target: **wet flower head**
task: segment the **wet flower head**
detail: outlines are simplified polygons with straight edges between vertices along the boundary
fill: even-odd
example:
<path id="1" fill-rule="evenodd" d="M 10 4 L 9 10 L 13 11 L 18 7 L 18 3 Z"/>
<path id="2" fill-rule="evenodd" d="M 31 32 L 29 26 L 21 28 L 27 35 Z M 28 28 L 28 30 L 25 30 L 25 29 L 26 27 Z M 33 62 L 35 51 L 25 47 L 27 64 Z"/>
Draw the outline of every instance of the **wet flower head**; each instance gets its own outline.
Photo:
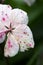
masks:
<path id="1" fill-rule="evenodd" d="M 34 48 L 34 42 L 32 32 L 28 26 L 27 27 L 28 21 L 28 17 L 26 12 L 20 9 L 16 8 L 17 9 L 11 9 L 13 8 L 9 5 L 4 5 L 0 4 L 0 44 L 3 43 L 6 37 L 7 34 L 7 38 L 6 43 L 4 49 L 4 56 L 6 57 L 10 56 L 9 57 L 15 56 L 18 52 L 18 51 L 25 52 L 23 51 L 28 50 L 28 48 Z"/>

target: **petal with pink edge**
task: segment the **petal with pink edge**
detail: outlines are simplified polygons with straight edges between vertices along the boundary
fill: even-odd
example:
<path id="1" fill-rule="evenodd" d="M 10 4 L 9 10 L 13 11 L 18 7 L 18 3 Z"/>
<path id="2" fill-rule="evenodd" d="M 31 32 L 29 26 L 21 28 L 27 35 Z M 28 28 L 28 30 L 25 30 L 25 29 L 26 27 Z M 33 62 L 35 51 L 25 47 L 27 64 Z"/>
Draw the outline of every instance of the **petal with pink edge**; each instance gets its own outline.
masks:
<path id="1" fill-rule="evenodd" d="M 14 21 L 14 25 L 15 23 L 18 24 L 28 24 L 28 16 L 26 12 L 20 9 L 16 8 L 17 9 L 13 9 L 11 13 L 11 18 L 13 23 Z"/>
<path id="2" fill-rule="evenodd" d="M 19 49 L 19 45 L 18 45 L 16 40 L 15 39 L 12 35 L 13 34 L 8 34 L 8 38 L 6 44 L 4 48 L 4 56 L 6 57 L 10 57 L 14 56 L 18 53 Z"/>
<path id="3" fill-rule="evenodd" d="M 0 22 L 0 43 L 1 43 L 5 40 L 6 34 L 5 33 L 7 30 L 4 26 L 2 22 Z"/>
<path id="4" fill-rule="evenodd" d="M 29 48 L 34 48 L 34 43 L 33 36 L 32 32 L 28 26 L 24 24 L 21 25 L 20 25 L 13 31 L 13 35 L 15 35 L 15 39 L 16 39 L 20 46 L 20 51 L 24 51 L 28 49 Z"/>
<path id="5" fill-rule="evenodd" d="M 0 4 L 0 21 L 4 23 L 3 24 L 7 25 L 8 26 L 10 25 L 8 23 L 10 22 L 10 18 L 8 17 L 10 17 L 11 9 L 12 9 L 10 5 L 4 5 Z"/>

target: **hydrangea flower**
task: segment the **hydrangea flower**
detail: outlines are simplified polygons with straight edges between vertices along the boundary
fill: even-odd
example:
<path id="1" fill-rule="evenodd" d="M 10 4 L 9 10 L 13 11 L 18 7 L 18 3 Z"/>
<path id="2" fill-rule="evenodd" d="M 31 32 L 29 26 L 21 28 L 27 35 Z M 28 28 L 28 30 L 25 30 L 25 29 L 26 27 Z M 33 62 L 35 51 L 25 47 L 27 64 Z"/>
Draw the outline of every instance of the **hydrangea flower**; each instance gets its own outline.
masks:
<path id="1" fill-rule="evenodd" d="M 28 50 L 28 48 L 34 48 L 34 42 L 32 32 L 28 26 L 27 25 L 28 21 L 28 17 L 26 12 L 22 10 L 17 8 L 13 9 L 12 8 L 10 5 L 4 5 L 0 4 L 0 45 L 3 41 L 4 43 L 4 41 L 6 37 L 7 34 L 7 38 L 6 43 L 4 49 L 4 56 L 6 57 L 10 56 L 9 57 L 15 56 L 18 52 L 18 51 L 25 52 L 23 51 Z"/>

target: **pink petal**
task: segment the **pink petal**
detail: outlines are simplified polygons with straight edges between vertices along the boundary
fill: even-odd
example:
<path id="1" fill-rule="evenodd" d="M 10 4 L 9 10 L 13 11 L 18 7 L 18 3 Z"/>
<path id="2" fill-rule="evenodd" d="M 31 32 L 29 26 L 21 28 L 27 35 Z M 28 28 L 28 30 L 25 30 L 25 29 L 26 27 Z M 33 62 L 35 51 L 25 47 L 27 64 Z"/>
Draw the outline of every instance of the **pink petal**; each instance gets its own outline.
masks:
<path id="1" fill-rule="evenodd" d="M 6 34 L 5 33 L 1 33 L 0 36 L 0 43 L 1 43 L 5 40 Z"/>
<path id="2" fill-rule="evenodd" d="M 10 57 L 14 56 L 18 53 L 19 49 L 19 45 L 18 45 L 16 40 L 15 39 L 12 34 L 8 34 L 8 36 L 6 44 L 4 48 L 4 56 L 7 57 L 9 56 Z"/>
<path id="3" fill-rule="evenodd" d="M 28 49 L 26 48 L 34 48 L 34 43 L 33 36 L 32 32 L 28 26 L 24 24 L 21 25 L 20 25 L 13 31 L 13 35 L 15 35 L 15 39 L 16 39 L 20 46 L 20 51 L 24 51 Z"/>
<path id="4" fill-rule="evenodd" d="M 10 22 L 10 14 L 12 9 L 10 5 L 4 5 L 0 4 L 0 21 L 4 23 L 2 24 L 9 26 Z"/>
<path id="5" fill-rule="evenodd" d="M 17 24 L 15 25 L 22 24 L 28 24 L 28 16 L 26 12 L 22 10 L 17 8 L 18 9 L 13 9 L 11 12 L 11 19 L 14 25 Z"/>
<path id="6" fill-rule="evenodd" d="M 6 36 L 5 31 L 7 31 L 7 30 L 4 26 L 2 22 L 0 22 L 0 43 L 2 43 L 4 41 Z"/>

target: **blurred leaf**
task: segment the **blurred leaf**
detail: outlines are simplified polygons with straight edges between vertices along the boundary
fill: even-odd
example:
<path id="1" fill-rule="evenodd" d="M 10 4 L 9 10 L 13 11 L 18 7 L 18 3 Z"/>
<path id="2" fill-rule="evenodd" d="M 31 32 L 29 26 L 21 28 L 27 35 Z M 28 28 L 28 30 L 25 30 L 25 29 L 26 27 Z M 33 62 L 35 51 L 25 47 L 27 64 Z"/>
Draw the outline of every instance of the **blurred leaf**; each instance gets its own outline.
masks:
<path id="1" fill-rule="evenodd" d="M 41 14 L 43 13 L 43 4 L 40 4 L 39 3 L 35 4 L 35 5 L 31 7 L 31 9 L 29 13 L 30 23 L 33 21 L 36 22 L 34 20 L 38 18 L 40 15 Z"/>
<path id="2" fill-rule="evenodd" d="M 38 56 L 42 50 L 43 48 L 43 43 L 42 45 L 43 42 L 41 42 L 40 45 L 36 46 L 35 51 L 34 49 L 34 53 L 31 59 L 29 60 L 31 61 L 28 61 L 27 65 L 33 65 L 33 62 L 34 64 L 36 63 L 34 63 L 35 61 L 36 58 L 38 58 Z"/>
<path id="3" fill-rule="evenodd" d="M 0 65 L 6 65 L 6 64 L 5 60 L 0 60 Z"/>
<path id="4" fill-rule="evenodd" d="M 43 12 L 39 17 L 32 22 L 31 21 L 31 25 L 30 23 L 29 25 L 33 33 L 35 40 L 35 41 L 39 41 L 39 42 L 43 40 L 43 19 L 42 15 L 43 17 Z"/>
<path id="5" fill-rule="evenodd" d="M 0 3 L 4 3 L 4 0 L 0 0 Z"/>

